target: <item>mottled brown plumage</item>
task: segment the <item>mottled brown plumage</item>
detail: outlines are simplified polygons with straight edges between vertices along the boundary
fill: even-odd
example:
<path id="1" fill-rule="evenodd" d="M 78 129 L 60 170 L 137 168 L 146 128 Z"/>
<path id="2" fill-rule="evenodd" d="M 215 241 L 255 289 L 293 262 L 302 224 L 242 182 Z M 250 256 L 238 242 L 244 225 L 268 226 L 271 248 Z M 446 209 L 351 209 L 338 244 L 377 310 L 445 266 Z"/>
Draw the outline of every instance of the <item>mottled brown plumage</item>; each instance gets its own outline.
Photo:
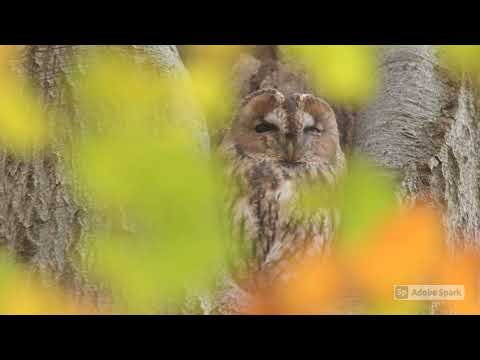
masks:
<path id="1" fill-rule="evenodd" d="M 318 213 L 307 215 L 300 209 L 295 207 L 295 201 L 300 183 L 321 183 L 327 186 L 333 185 L 344 166 L 344 157 L 339 144 L 338 131 L 334 112 L 326 102 L 310 94 L 284 94 L 272 87 L 253 92 L 242 100 L 231 127 L 225 134 L 220 149 L 228 164 L 228 177 L 232 182 L 232 192 L 229 196 L 229 208 L 234 238 L 238 240 L 242 248 L 248 250 L 247 274 L 262 272 L 270 280 L 280 275 L 288 275 L 285 271 L 285 264 L 292 258 L 301 258 L 305 253 L 316 254 L 326 249 L 331 238 L 335 223 L 335 213 L 333 209 L 320 209 Z"/>

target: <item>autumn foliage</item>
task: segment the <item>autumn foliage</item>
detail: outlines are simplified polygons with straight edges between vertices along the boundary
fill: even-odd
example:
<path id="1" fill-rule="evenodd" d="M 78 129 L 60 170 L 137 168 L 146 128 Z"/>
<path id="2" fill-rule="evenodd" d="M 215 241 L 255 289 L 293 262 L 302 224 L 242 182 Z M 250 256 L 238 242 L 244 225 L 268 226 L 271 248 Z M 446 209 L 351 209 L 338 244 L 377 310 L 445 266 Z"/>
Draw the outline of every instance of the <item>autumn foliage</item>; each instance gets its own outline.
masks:
<path id="1" fill-rule="evenodd" d="M 229 118 L 233 99 L 227 75 L 242 48 L 237 46 L 196 46 L 190 48 L 188 67 L 191 76 L 188 80 L 166 78 L 151 69 L 140 71 L 131 63 L 99 55 L 87 75 L 73 74 L 78 86 L 78 108 L 84 112 L 87 127 L 101 119 L 104 133 L 90 135 L 75 143 L 74 149 L 79 156 L 75 175 L 92 195 L 94 203 L 115 207 L 127 205 L 130 217 L 137 225 L 135 234 L 94 232 L 92 249 L 97 255 L 97 265 L 92 271 L 91 278 L 108 283 L 114 295 L 123 298 L 112 306 L 116 313 L 154 313 L 166 299 L 180 301 L 185 288 L 200 288 L 209 292 L 215 273 L 224 261 L 228 236 L 220 216 L 222 185 L 217 180 L 218 164 L 192 145 L 196 140 L 187 132 L 172 125 L 185 115 L 175 100 L 180 93 L 189 98 L 191 107 L 198 107 L 205 116 L 210 128 L 221 128 Z M 311 189 L 307 211 L 323 206 L 339 208 L 341 215 L 341 224 L 330 255 L 310 257 L 288 265 L 293 277 L 287 280 L 282 279 L 254 292 L 252 303 L 242 310 L 244 314 L 343 314 L 356 313 L 379 314 L 408 314 L 431 313 L 431 303 L 426 301 L 403 301 L 394 299 L 394 285 L 428 284 L 465 285 L 465 300 L 445 301 L 440 307 L 444 313 L 467 314 L 480 313 L 479 288 L 480 258 L 473 250 L 448 249 L 441 211 L 430 204 L 418 204 L 412 207 L 400 207 L 394 193 L 397 185 L 365 159 L 351 158 L 348 165 L 348 173 L 332 193 L 325 194 L 325 189 Z M 310 71 L 315 85 L 327 98 L 340 103 L 364 105 L 375 95 L 381 75 L 377 70 L 375 46 L 284 46 L 282 50 Z M 48 143 L 51 136 L 41 102 L 24 79 L 13 71 L 14 47 L 0 45 L 0 143 L 19 156 L 30 155 Z M 100 312 L 90 299 L 81 303 L 57 284 L 32 275 L 30 269 L 16 264 L 4 254 L 0 258 L 0 314 L 91 314 Z M 478 71 L 479 46 L 443 47 L 446 61 L 458 70 Z M 152 116 L 152 109 L 168 103 L 171 113 L 157 112 Z M 107 211 L 106 218 L 110 220 L 115 215 Z M 191 179 L 195 179 L 196 187 L 191 186 Z"/>

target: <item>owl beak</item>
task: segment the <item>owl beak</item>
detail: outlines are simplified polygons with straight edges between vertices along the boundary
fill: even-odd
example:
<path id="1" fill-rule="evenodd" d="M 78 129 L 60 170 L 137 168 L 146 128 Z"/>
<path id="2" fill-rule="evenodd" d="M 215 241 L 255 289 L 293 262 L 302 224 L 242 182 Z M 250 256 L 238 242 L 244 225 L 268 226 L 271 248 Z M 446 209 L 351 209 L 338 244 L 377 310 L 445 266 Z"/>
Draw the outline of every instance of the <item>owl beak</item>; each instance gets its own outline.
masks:
<path id="1" fill-rule="evenodd" d="M 295 147 L 293 143 L 294 142 L 289 141 L 287 144 L 286 148 L 287 160 L 289 161 L 293 161 L 295 156 Z"/>
<path id="2" fill-rule="evenodd" d="M 299 137 L 292 133 L 288 133 L 285 135 L 284 150 L 286 159 L 284 159 L 288 162 L 292 162 L 290 163 L 296 162 L 298 155 Z"/>
<path id="3" fill-rule="evenodd" d="M 287 144 L 287 158 L 289 161 L 293 160 L 293 159 L 295 155 L 295 145 L 294 147 L 293 142 L 289 141 Z"/>

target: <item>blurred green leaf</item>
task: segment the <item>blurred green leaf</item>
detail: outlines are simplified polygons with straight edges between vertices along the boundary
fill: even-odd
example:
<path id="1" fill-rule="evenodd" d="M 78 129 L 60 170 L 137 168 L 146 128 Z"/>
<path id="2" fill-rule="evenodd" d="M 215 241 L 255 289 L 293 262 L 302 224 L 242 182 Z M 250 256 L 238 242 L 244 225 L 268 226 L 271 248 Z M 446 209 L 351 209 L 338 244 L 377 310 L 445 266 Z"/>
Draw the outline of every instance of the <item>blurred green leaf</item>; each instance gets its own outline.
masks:
<path id="1" fill-rule="evenodd" d="M 373 96 L 379 85 L 379 78 L 375 47 L 367 46 L 324 45 L 320 46 L 316 45 L 302 46 L 294 45 L 296 46 L 281 46 L 286 54 L 305 66 L 311 75 L 318 92 L 321 96 L 338 103 L 355 104 L 362 104 L 366 102 Z"/>
<path id="2" fill-rule="evenodd" d="M 219 196 L 222 192 L 215 182 L 213 170 L 202 155 L 194 150 L 191 143 L 193 139 L 188 142 L 175 132 L 154 139 L 121 137 L 98 143 L 98 138 L 82 149 L 82 176 L 99 200 L 119 206 L 124 203 L 134 216 L 138 230 L 133 236 L 124 239 L 117 236 L 103 240 L 99 239 L 99 271 L 116 286 L 123 288 L 132 302 L 141 309 L 148 306 L 146 299 L 161 301 L 176 296 L 187 286 L 204 286 L 224 257 L 225 234 L 220 219 Z"/>
<path id="3" fill-rule="evenodd" d="M 47 136 L 46 119 L 39 99 L 33 94 L 32 90 L 25 80 L 15 74 L 9 66 L 9 60 L 14 56 L 15 50 L 13 46 L 0 46 L 0 141 L 8 145 L 19 154 L 27 154 L 31 147 L 45 144 Z"/>
<path id="4" fill-rule="evenodd" d="M 186 288 L 207 288 L 225 257 L 226 233 L 223 226 L 220 209 L 223 191 L 217 179 L 217 165 L 196 147 L 197 140 L 191 130 L 175 125 L 175 107 L 171 107 L 168 113 L 161 110 L 171 104 L 171 94 L 178 83 L 168 82 L 152 74 L 148 76 L 138 75 L 137 65 L 116 64 L 110 69 L 108 60 L 80 81 L 84 84 L 81 102 L 92 110 L 88 123 L 93 127 L 99 122 L 107 123 L 107 128 L 84 138 L 78 145 L 77 173 L 82 181 L 91 191 L 98 203 L 115 208 L 123 207 L 134 224 L 134 231 L 130 233 L 117 224 L 112 233 L 96 233 L 94 241 L 98 258 L 96 269 L 97 274 L 113 287 L 118 297 L 126 299 L 130 312 L 154 312 L 167 302 L 179 299 Z M 160 90 L 154 97 L 151 83 L 157 81 Z M 124 87 L 111 93 L 107 90 L 112 86 Z M 99 120 L 99 108 L 103 116 Z M 113 222 L 114 216 L 112 211 L 110 218 Z"/>
<path id="5" fill-rule="evenodd" d="M 395 185 L 390 176 L 376 167 L 369 161 L 359 156 L 355 156 L 349 160 L 348 165 L 349 169 L 347 173 L 341 180 L 339 186 L 339 207 L 341 210 L 341 225 L 340 232 L 336 246 L 341 251 L 354 252 L 358 246 L 363 246 L 362 241 L 368 241 L 368 236 L 364 236 L 373 228 L 387 219 L 398 205 L 395 195 Z"/>
<path id="6" fill-rule="evenodd" d="M 230 70 L 216 64 L 200 62 L 193 65 L 190 69 L 191 81 L 188 82 L 188 90 L 192 98 L 196 99 L 211 128 L 218 129 L 225 125 L 225 119 L 228 119 L 232 111 L 233 98 L 233 94 L 231 90 L 230 80 L 227 76 Z"/>
<path id="7" fill-rule="evenodd" d="M 246 51 L 245 46 L 229 45 L 216 45 L 212 46 L 187 46 L 188 57 L 187 58 L 187 67 L 191 78 L 183 83 L 184 88 L 183 95 L 188 94 L 197 104 L 205 116 L 207 122 L 210 129 L 216 130 L 229 125 L 225 123 L 231 116 L 234 99 L 233 89 L 231 76 L 232 68 L 242 52 Z"/>
<path id="8" fill-rule="evenodd" d="M 338 250 L 342 252 L 353 252 L 369 238 L 364 235 L 380 224 L 391 215 L 392 211 L 398 207 L 395 195 L 395 185 L 390 176 L 363 157 L 355 156 L 348 160 L 348 170 L 339 180 L 335 187 L 323 183 L 305 184 L 300 187 L 298 204 L 305 211 L 312 213 L 321 208 L 340 209 L 341 219 L 339 233 L 334 243 Z"/>

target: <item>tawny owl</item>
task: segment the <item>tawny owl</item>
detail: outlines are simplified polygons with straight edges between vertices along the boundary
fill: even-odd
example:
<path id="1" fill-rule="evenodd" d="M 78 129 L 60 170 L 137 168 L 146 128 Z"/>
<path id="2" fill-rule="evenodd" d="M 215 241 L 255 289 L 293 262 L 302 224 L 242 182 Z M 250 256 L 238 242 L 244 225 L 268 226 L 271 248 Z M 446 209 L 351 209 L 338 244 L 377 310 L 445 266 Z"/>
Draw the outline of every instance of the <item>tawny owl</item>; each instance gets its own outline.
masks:
<path id="1" fill-rule="evenodd" d="M 327 249 L 335 226 L 336 216 L 333 209 L 320 209 L 318 213 L 306 215 L 295 204 L 298 187 L 303 182 L 333 185 L 344 166 L 344 156 L 339 143 L 339 137 L 335 115 L 331 107 L 324 101 L 310 94 L 285 94 L 273 88 L 267 88 L 253 92 L 242 100 L 232 125 L 223 138 L 220 149 L 228 164 L 228 178 L 236 183 L 235 193 L 230 195 L 229 211 L 235 238 L 249 251 L 248 271 L 268 273 L 269 278 L 281 276 L 287 261 L 304 256 L 305 252 L 313 254 L 321 253 Z"/>

